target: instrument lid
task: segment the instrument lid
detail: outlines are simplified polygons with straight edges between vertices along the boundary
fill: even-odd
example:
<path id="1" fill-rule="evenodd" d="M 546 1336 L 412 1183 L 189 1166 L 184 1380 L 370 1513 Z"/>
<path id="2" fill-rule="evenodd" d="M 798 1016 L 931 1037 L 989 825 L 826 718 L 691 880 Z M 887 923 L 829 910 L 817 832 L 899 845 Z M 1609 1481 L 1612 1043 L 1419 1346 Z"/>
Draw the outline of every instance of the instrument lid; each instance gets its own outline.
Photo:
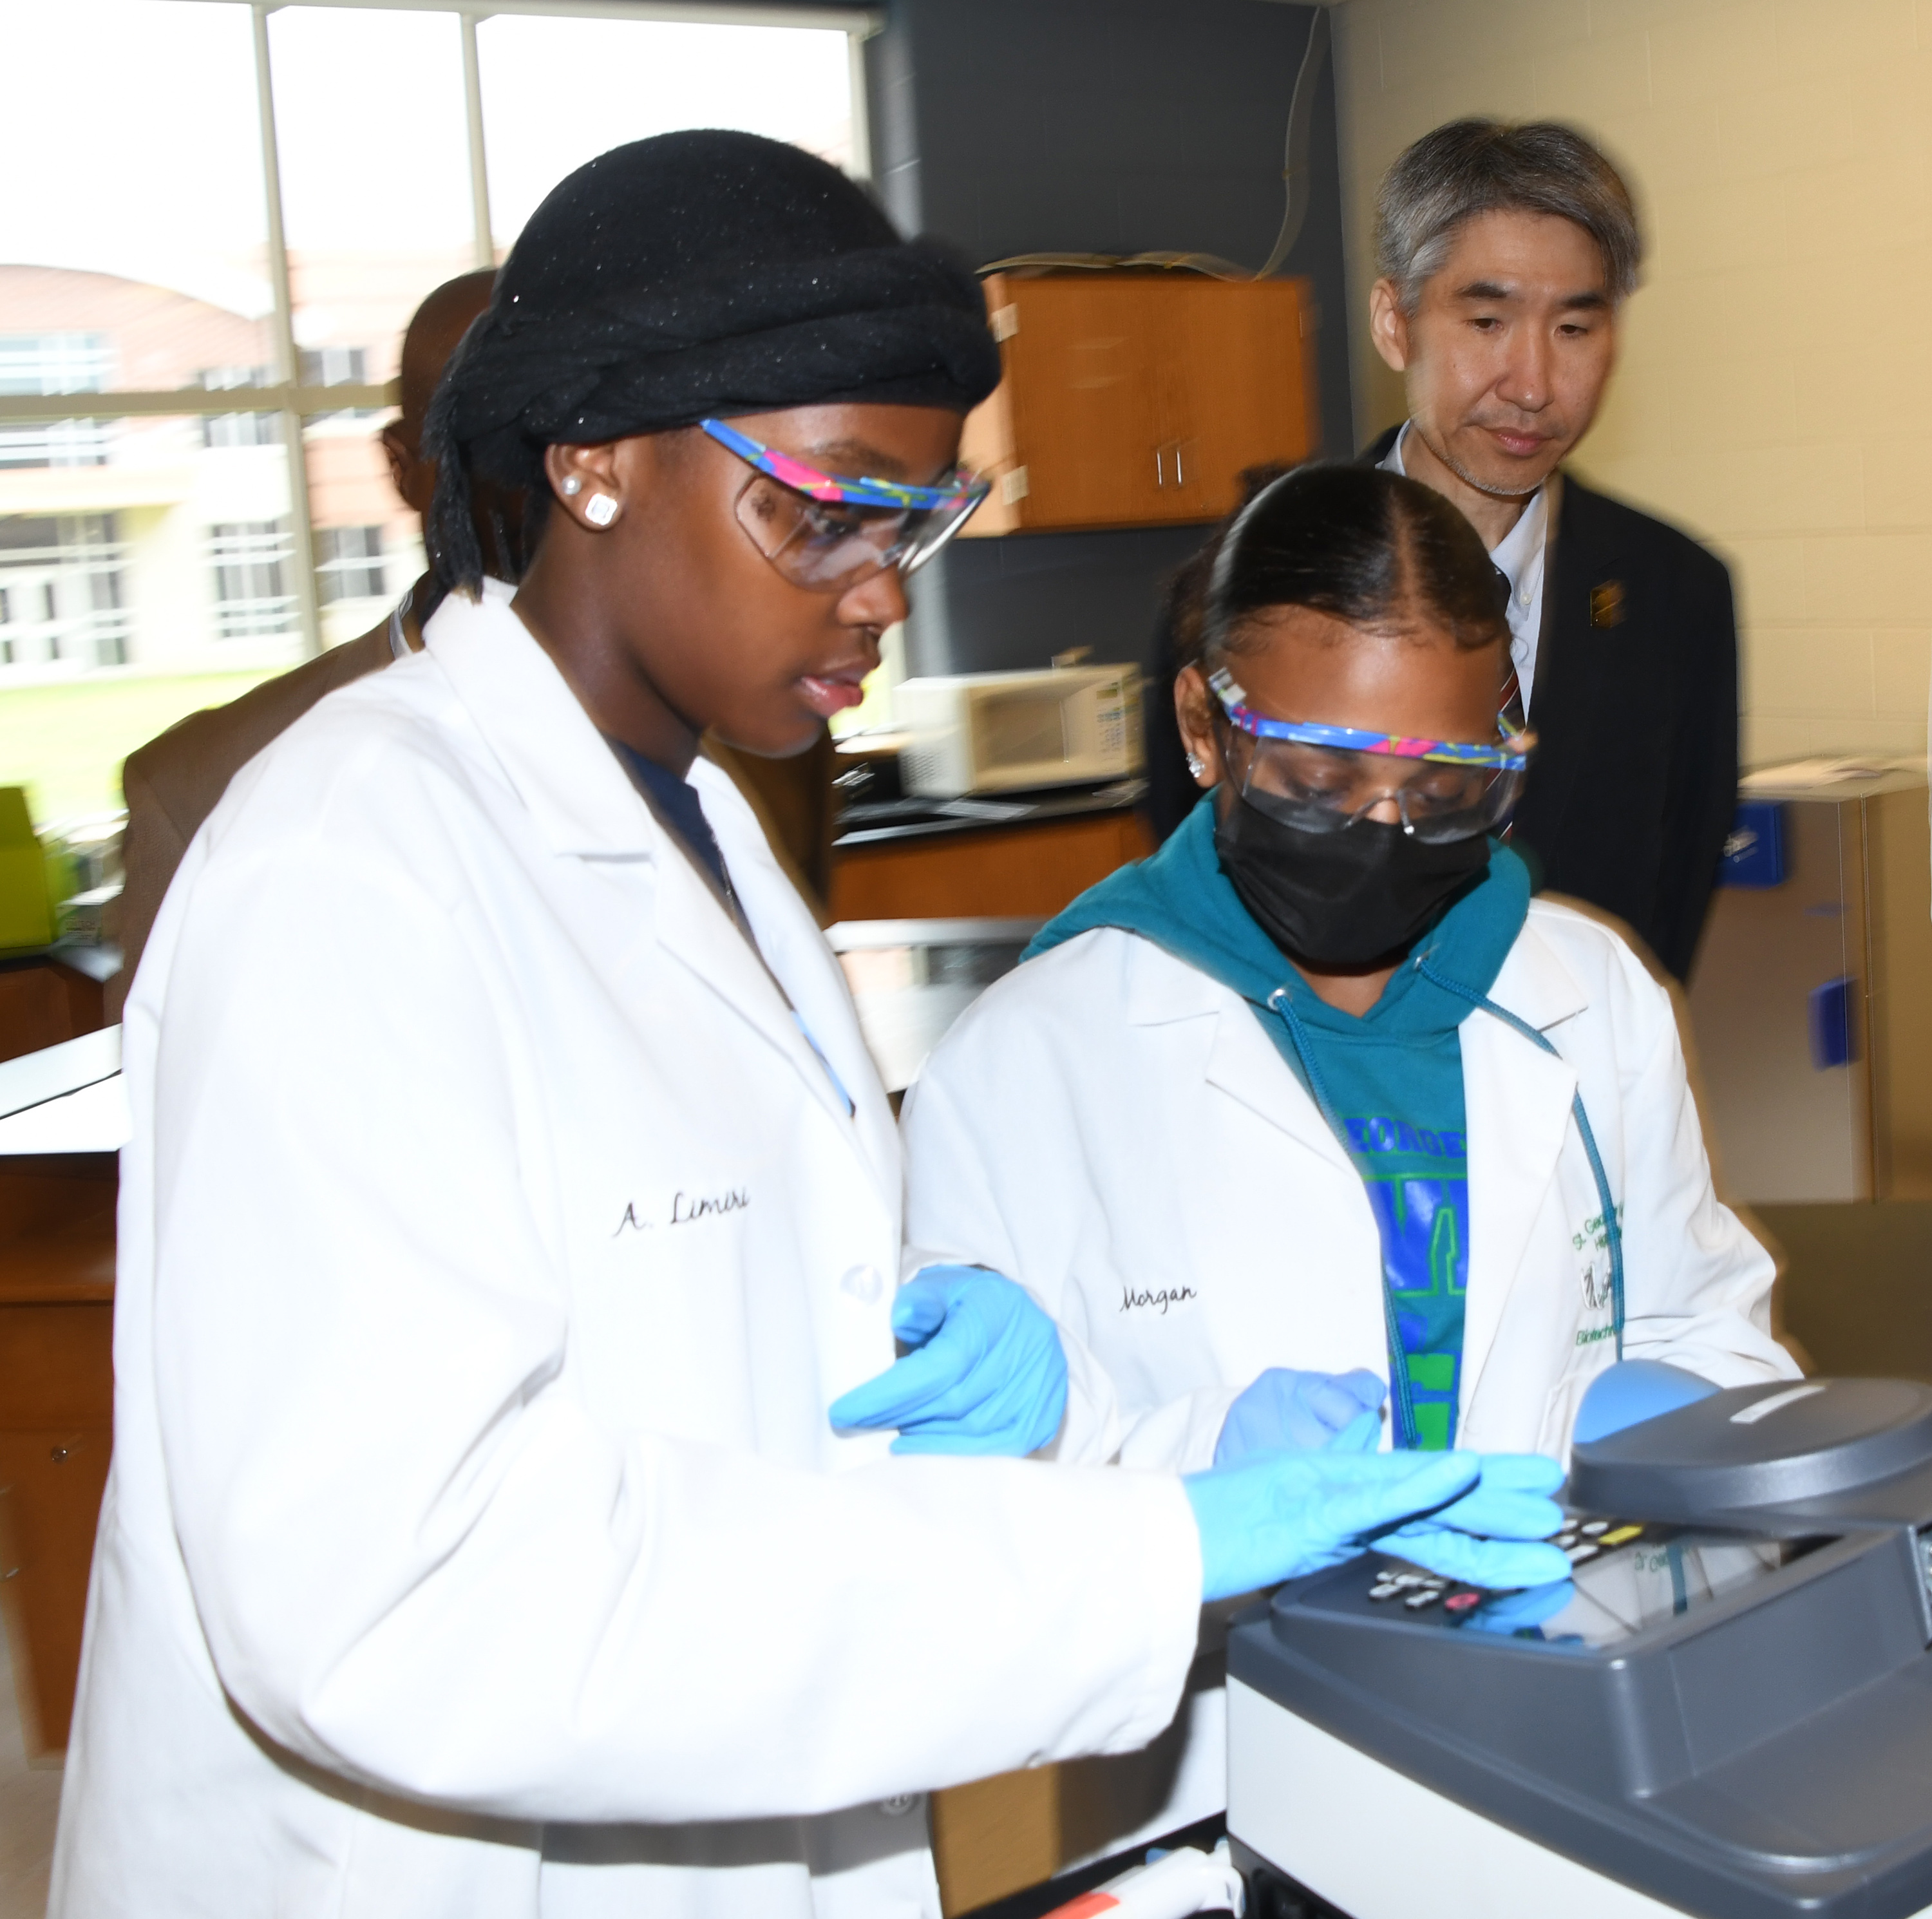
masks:
<path id="1" fill-rule="evenodd" d="M 1932 1386 L 1910 1380 L 1816 1379 L 1736 1387 L 1574 1447 L 1568 1499 L 1579 1508 L 1654 1520 L 1692 1520 L 1730 1513 L 1836 1499 L 1932 1463 Z"/>

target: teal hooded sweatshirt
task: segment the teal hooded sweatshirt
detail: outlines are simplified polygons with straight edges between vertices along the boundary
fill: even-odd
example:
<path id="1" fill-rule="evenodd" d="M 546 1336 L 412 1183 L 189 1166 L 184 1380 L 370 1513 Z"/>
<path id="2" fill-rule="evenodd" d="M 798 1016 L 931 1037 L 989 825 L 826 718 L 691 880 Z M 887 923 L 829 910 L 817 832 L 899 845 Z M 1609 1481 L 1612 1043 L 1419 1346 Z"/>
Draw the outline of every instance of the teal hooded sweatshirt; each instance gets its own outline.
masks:
<path id="1" fill-rule="evenodd" d="M 1245 998 L 1303 1087 L 1313 1090 L 1364 1183 L 1379 1231 L 1392 1338 L 1408 1384 L 1413 1428 L 1398 1441 L 1433 1450 L 1454 1443 L 1470 1242 L 1466 1126 L 1459 1030 L 1471 1003 L 1437 986 L 1416 969 L 1418 959 L 1478 994 L 1486 994 L 1525 922 L 1530 892 L 1528 871 L 1519 856 L 1493 841 L 1487 871 L 1416 943 L 1372 1009 L 1358 1018 L 1324 1003 L 1246 910 L 1220 865 L 1214 844 L 1214 801 L 1205 797 L 1159 852 L 1093 886 L 1045 928 L 1028 949 L 1028 958 L 1095 928 L 1118 928 L 1145 938 Z M 1283 1258 L 1288 1257 L 1292 1222 L 1283 1221 Z"/>

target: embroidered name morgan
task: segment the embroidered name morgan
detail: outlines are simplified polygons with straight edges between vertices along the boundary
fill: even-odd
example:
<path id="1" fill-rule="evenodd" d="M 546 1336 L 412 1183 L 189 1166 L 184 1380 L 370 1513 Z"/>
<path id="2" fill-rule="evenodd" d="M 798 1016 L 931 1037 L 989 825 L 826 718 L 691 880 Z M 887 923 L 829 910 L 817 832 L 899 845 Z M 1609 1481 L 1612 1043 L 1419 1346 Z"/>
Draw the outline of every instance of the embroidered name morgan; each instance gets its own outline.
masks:
<path id="1" fill-rule="evenodd" d="M 1152 1308 L 1164 1316 L 1171 1305 L 1196 1299 L 1198 1294 L 1194 1288 L 1186 1286 L 1137 1291 L 1130 1286 L 1124 1286 L 1120 1312 L 1124 1313 L 1138 1309 Z"/>

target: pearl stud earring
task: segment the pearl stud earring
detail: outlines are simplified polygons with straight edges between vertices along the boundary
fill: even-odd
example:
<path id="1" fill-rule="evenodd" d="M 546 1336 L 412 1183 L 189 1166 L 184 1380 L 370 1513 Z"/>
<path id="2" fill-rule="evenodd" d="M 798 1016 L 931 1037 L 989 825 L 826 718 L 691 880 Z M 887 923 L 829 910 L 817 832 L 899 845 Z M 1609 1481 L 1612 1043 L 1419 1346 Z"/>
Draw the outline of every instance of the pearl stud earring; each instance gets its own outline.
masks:
<path id="1" fill-rule="evenodd" d="M 564 478 L 560 484 L 560 490 L 566 497 L 574 497 L 581 490 L 582 481 L 580 476 L 572 475 Z"/>
<path id="2" fill-rule="evenodd" d="M 592 525 L 600 528 L 608 527 L 617 516 L 620 511 L 619 503 L 612 497 L 602 493 L 592 494 L 584 507 L 585 517 Z"/>

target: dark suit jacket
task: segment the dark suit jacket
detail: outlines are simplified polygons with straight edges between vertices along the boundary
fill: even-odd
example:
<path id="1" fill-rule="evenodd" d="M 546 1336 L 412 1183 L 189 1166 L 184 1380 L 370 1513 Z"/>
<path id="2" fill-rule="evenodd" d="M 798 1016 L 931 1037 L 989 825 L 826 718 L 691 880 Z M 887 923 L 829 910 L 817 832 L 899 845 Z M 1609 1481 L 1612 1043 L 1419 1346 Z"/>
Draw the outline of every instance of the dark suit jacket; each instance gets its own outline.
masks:
<path id="1" fill-rule="evenodd" d="M 1738 772 L 1737 646 L 1731 580 L 1724 565 L 1684 532 L 1565 478 L 1530 714 L 1540 744 L 1515 815 L 1510 843 L 1528 859 L 1540 886 L 1591 902 L 1623 919 L 1678 980 L 1688 979 L 1735 813 Z"/>
<path id="2" fill-rule="evenodd" d="M 1736 635 L 1730 577 L 1724 564 L 1684 533 L 1564 476 L 1529 712 L 1540 744 L 1514 817 L 1510 844 L 1528 861 L 1538 888 L 1571 896 L 1617 916 L 1680 981 L 1688 975 L 1735 808 L 1738 773 Z M 1171 715 L 1172 652 L 1149 711 L 1150 803 L 1156 832 L 1170 832 L 1195 791 L 1180 766 L 1179 736 Z M 1366 463 L 1384 458 L 1397 430 L 1390 430 L 1362 456 Z"/>
<path id="3" fill-rule="evenodd" d="M 124 840 L 124 882 L 116 928 L 124 956 L 122 969 L 108 984 L 108 1018 L 118 1020 L 142 949 L 172 878 L 195 832 L 220 800 L 233 775 L 328 693 L 391 662 L 393 655 L 387 619 L 368 634 L 327 651 L 222 706 L 190 714 L 128 757 L 122 783 L 129 814 Z"/>

